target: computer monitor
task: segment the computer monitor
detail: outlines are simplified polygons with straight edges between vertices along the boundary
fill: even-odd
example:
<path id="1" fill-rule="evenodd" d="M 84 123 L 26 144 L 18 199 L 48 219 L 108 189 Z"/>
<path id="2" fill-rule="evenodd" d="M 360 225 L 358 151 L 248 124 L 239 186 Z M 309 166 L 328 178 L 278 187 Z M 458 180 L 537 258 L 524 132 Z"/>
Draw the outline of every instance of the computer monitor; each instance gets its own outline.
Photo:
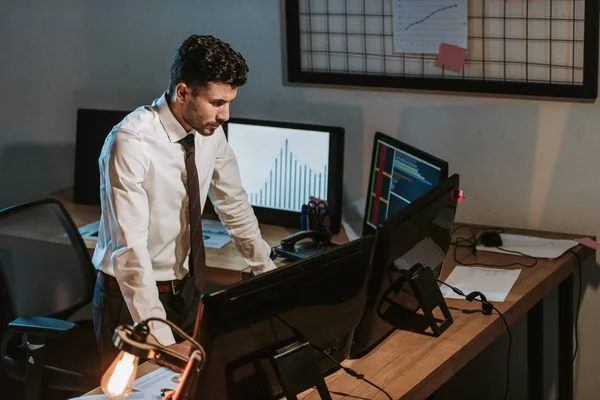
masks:
<path id="1" fill-rule="evenodd" d="M 77 203 L 97 205 L 100 205 L 100 177 L 98 160 L 105 140 L 110 131 L 128 115 L 129 111 L 122 111 L 91 109 L 78 109 L 77 114 L 74 175 L 73 196 L 73 201 Z"/>
<path id="2" fill-rule="evenodd" d="M 380 132 L 376 132 L 373 149 L 367 198 L 363 228 L 363 234 L 372 234 L 378 225 L 389 216 L 399 211 L 434 187 L 440 182 L 448 177 L 448 163 L 434 156 Z"/>
<path id="3" fill-rule="evenodd" d="M 330 354 L 334 359 L 341 362 L 349 355 L 352 334 L 360 319 L 365 300 L 365 284 L 370 268 L 373 240 L 371 235 L 333 249 L 316 257 L 296 262 L 212 293 L 202 295 L 194 336 L 203 346 L 208 357 L 196 386 L 195 398 L 208 399 L 259 399 L 263 400 L 281 397 L 282 391 L 278 379 L 270 360 L 282 348 L 296 341 L 307 341 Z M 324 376 L 337 370 L 338 366 L 317 350 L 312 349 L 317 361 L 319 372 Z"/>
<path id="4" fill-rule="evenodd" d="M 248 194 L 248 198 L 260 222 L 280 225 L 292 228 L 301 228 L 301 206 L 308 203 L 311 196 L 327 201 L 330 218 L 330 229 L 332 233 L 339 233 L 341 223 L 344 146 L 344 128 L 338 127 L 235 118 L 231 118 L 224 126 L 228 141 L 234 152 L 240 167 L 242 184 Z"/>
<path id="5" fill-rule="evenodd" d="M 374 348 L 396 329 L 419 330 L 427 325 L 411 326 L 414 322 L 418 304 L 409 289 L 407 282 L 408 275 L 407 270 L 418 264 L 431 268 L 435 277 L 439 277 L 444 260 L 451 244 L 454 222 L 458 199 L 459 176 L 455 174 L 381 223 L 377 227 L 371 275 L 367 284 L 367 297 L 366 306 L 359 325 L 355 331 L 350 357 L 355 358 L 361 357 Z"/>

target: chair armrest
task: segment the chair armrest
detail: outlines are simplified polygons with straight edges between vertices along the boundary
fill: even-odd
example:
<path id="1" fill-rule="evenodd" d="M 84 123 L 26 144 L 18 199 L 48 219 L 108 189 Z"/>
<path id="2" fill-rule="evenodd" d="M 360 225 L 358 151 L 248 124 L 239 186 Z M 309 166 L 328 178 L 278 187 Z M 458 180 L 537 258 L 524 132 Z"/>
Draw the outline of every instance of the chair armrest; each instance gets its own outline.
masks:
<path id="1" fill-rule="evenodd" d="M 49 337 L 59 336 L 70 332 L 76 327 L 75 323 L 58 319 L 43 317 L 31 317 L 27 318 L 18 318 L 9 323 L 8 328 L 17 333 Z"/>

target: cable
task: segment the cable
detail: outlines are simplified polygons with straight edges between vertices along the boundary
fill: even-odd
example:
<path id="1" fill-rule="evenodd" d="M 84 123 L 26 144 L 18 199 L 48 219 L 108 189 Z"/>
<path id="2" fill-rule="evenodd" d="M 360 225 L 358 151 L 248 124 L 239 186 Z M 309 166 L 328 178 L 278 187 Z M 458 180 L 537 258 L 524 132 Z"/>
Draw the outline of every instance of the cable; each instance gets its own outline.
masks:
<path id="1" fill-rule="evenodd" d="M 276 316 L 276 318 L 289 328 L 293 334 L 303 341 L 307 341 L 312 347 L 327 357 L 337 365 L 345 372 L 351 376 L 363 381 L 377 389 L 383 393 L 391 400 L 393 400 L 390 394 L 382 388 L 369 380 L 363 375 L 348 367 L 343 366 L 339 361 L 335 360 L 330 354 L 323 350 L 319 347 L 311 342 L 306 340 L 304 336 L 301 332 L 279 316 Z"/>
<path id="2" fill-rule="evenodd" d="M 474 228 L 468 225 L 462 225 L 454 229 L 453 235 L 458 231 L 465 228 L 469 229 L 471 236 L 466 238 L 458 238 L 455 240 L 457 241 L 450 243 L 456 247 L 453 256 L 454 260 L 457 265 L 468 266 L 481 266 L 503 268 L 503 267 L 520 266 L 527 268 L 533 267 L 538 264 L 538 259 L 529 255 L 518 251 L 506 249 L 500 246 L 493 246 L 496 248 L 507 253 L 510 253 L 534 260 L 532 264 L 525 264 L 520 262 L 516 262 L 505 264 L 487 264 L 479 262 L 473 263 L 461 262 L 457 256 L 457 250 L 459 247 L 464 248 L 469 248 L 474 256 L 477 252 L 477 245 L 479 241 L 479 238 Z M 483 228 L 490 232 L 496 232 L 503 233 L 504 229 L 491 229 Z M 469 245 L 463 245 L 463 243 L 467 243 Z"/>
<path id="3" fill-rule="evenodd" d="M 507 354 L 506 375 L 506 382 L 504 396 L 505 400 L 508 398 L 508 394 L 510 381 L 510 359 L 512 343 L 512 335 L 508 324 L 504 316 L 492 303 L 488 302 L 486 298 L 480 293 L 479 293 L 483 299 L 479 299 L 470 295 L 466 295 L 463 291 L 458 288 L 448 284 L 442 280 L 436 279 L 439 283 L 448 287 L 457 294 L 466 298 L 470 301 L 475 300 L 480 302 L 484 306 L 483 310 L 486 311 L 486 307 L 490 307 L 498 313 L 502 320 L 506 328 L 508 335 L 509 341 Z"/>
<path id="4" fill-rule="evenodd" d="M 190 342 L 196 349 L 200 354 L 202 359 L 202 363 L 200 366 L 200 370 L 204 364 L 205 360 L 207 359 L 205 350 L 199 343 L 182 330 L 182 329 L 172 322 L 168 320 L 154 317 L 151 317 L 143 321 L 147 324 L 152 321 L 156 321 L 161 322 L 169 326 L 177 333 L 186 340 Z"/>
<path id="5" fill-rule="evenodd" d="M 578 275 L 578 291 L 576 311 L 575 319 L 574 323 L 575 337 L 575 347 L 572 359 L 573 364 L 574 363 L 578 352 L 579 343 L 578 324 L 582 295 L 583 286 L 582 275 L 582 271 L 581 260 L 578 254 L 574 250 L 570 249 L 568 250 L 575 256 L 577 261 Z"/>
<path id="6" fill-rule="evenodd" d="M 382 388 L 364 377 L 364 375 L 358 373 L 354 370 L 348 367 L 343 366 L 343 365 L 332 357 L 332 356 L 315 345 L 309 342 L 311 346 L 329 358 L 335 363 L 342 368 L 345 372 L 351 376 L 355 377 L 357 379 L 365 381 L 368 384 L 374 387 L 383 393 L 391 400 L 393 400 L 390 394 Z"/>

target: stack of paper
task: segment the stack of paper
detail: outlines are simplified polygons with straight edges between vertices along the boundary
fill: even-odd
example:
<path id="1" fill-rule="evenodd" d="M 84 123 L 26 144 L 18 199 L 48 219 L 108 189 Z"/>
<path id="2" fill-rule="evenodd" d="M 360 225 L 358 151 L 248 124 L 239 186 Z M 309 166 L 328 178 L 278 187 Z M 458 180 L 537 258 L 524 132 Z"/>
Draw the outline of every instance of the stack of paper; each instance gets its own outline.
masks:
<path id="1" fill-rule="evenodd" d="M 477 250 L 509 254 L 516 254 L 521 253 L 531 257 L 549 259 L 554 259 L 559 257 L 570 249 L 578 245 L 578 243 L 572 240 L 548 239 L 529 236 L 501 233 L 502 244 L 500 248 L 494 247 L 488 247 L 481 245 L 476 246 Z"/>

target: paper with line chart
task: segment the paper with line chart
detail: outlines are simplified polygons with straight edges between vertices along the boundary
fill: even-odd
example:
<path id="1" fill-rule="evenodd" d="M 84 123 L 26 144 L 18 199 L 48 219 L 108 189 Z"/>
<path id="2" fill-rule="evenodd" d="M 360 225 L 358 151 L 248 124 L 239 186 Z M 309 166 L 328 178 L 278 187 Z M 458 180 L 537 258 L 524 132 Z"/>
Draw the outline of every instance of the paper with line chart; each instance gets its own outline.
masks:
<path id="1" fill-rule="evenodd" d="M 453 44 L 460 47 L 467 48 L 467 22 L 468 0 L 394 0 L 393 7 L 394 29 L 394 51 L 402 53 L 415 53 L 438 54 L 441 43 Z"/>
<path id="2" fill-rule="evenodd" d="M 302 130 L 278 127 L 256 126 L 229 122 L 228 127 L 228 140 L 236 156 L 240 169 L 242 185 L 247 192 L 250 205 L 292 211 L 301 211 L 302 204 L 307 204 L 311 195 L 321 199 L 327 199 L 329 151 L 329 132 Z"/>

